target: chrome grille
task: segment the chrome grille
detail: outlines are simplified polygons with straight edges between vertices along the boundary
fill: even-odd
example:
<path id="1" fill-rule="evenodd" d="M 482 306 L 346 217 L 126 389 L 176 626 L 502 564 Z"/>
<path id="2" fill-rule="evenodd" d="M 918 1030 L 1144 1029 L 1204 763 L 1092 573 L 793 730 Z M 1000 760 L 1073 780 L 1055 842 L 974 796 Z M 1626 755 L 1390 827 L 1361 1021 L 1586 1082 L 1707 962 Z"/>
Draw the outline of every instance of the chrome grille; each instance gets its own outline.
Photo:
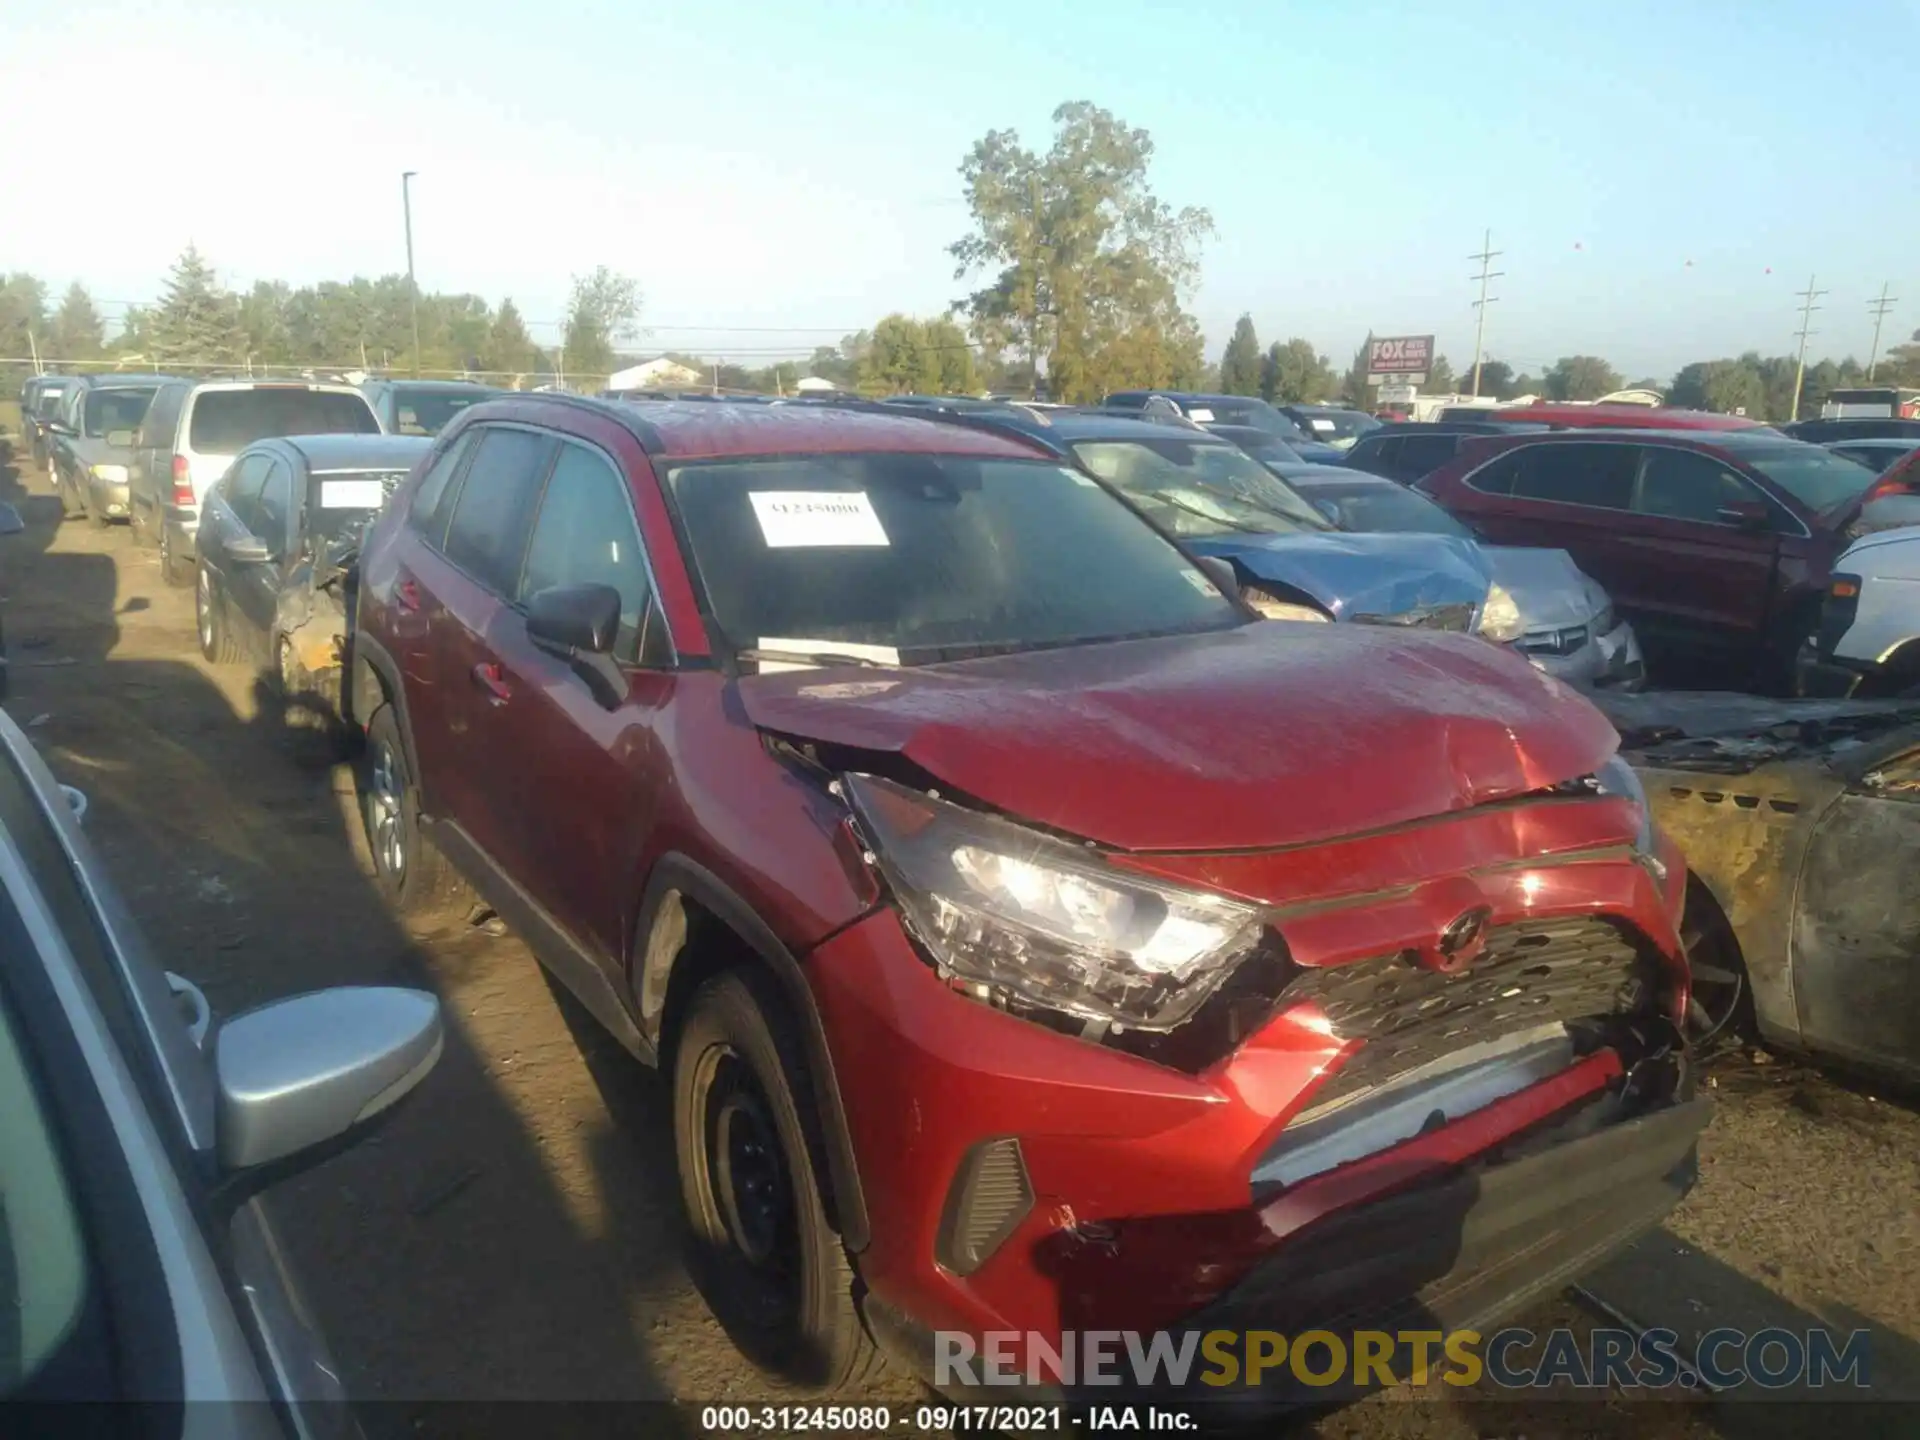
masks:
<path id="1" fill-rule="evenodd" d="M 1351 617 L 1353 623 L 1460 632 L 1470 630 L 1476 606 L 1469 604 L 1458 604 L 1423 606 L 1392 614 L 1357 614 Z"/>
<path id="2" fill-rule="evenodd" d="M 1589 627 L 1583 625 L 1556 630 L 1546 630 L 1527 633 L 1517 644 L 1522 653 L 1543 655 L 1564 656 L 1574 654 L 1588 643 L 1590 636 Z"/>
<path id="3" fill-rule="evenodd" d="M 1647 1012 L 1657 999 L 1657 959 L 1620 926 L 1597 918 L 1523 922 L 1490 928 L 1486 950 L 1470 967 L 1451 976 L 1422 968 L 1404 951 L 1298 975 L 1282 992 L 1282 1006 L 1311 1000 L 1323 1011 L 1337 1038 L 1367 1042 L 1311 1098 L 1313 1107 L 1375 1086 L 1465 1047 L 1549 1023 Z"/>

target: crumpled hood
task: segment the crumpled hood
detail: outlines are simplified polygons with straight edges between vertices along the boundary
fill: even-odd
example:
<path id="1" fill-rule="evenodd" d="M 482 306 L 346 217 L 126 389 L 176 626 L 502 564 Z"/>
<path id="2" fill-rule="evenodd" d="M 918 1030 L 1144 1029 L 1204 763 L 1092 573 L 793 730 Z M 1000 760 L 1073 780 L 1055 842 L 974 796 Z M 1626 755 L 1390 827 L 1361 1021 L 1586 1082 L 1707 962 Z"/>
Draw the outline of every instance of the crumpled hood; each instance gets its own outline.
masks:
<path id="1" fill-rule="evenodd" d="M 1495 580 L 1513 596 L 1528 631 L 1569 628 L 1587 623 L 1605 603 L 1604 591 L 1582 571 L 1565 550 L 1534 548 L 1482 546 Z"/>
<path id="2" fill-rule="evenodd" d="M 952 789 L 1018 818 L 1121 849 L 1202 851 L 1294 845 L 1412 821 L 1511 797 L 1591 772 L 1616 748 L 1616 730 L 1587 700 L 1498 647 L 1473 637 L 1367 627 L 1260 622 L 1213 634 L 1092 645 L 901 670 L 819 669 L 743 677 L 735 683 L 752 724 L 789 736 L 903 755 Z"/>
<path id="3" fill-rule="evenodd" d="M 1493 574 L 1478 545 L 1470 539 L 1421 533 L 1334 533 L 1318 534 L 1231 535 L 1187 542 L 1194 553 L 1232 559 L 1254 576 L 1287 585 L 1312 597 L 1340 620 L 1359 615 L 1397 615 L 1423 606 L 1469 604 L 1478 607 L 1486 598 Z"/>

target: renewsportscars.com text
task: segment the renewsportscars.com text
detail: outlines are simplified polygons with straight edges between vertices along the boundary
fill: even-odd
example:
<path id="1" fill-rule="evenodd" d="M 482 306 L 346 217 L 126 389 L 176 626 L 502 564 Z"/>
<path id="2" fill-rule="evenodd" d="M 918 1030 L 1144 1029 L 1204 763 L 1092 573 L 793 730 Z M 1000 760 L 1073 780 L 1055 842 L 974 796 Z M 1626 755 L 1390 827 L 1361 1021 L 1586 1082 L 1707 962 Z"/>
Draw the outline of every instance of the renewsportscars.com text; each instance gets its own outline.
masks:
<path id="1" fill-rule="evenodd" d="M 1007 1331 L 976 1338 L 956 1332 L 936 1332 L 935 1383 L 941 1386 L 1056 1385 L 1183 1389 L 1196 1384 L 1218 1389 L 1290 1380 L 1307 1386 L 1427 1384 L 1432 1379 L 1464 1388 L 1487 1380 L 1502 1388 L 1527 1389 L 1547 1386 L 1729 1389 L 1747 1383 L 1767 1389 L 1844 1387 L 1870 1389 L 1869 1331 L 1721 1329 L 1707 1332 L 1688 1355 L 1675 1331 L 1596 1328 L 1583 1337 L 1566 1327 L 1543 1332 L 1513 1326 L 1483 1337 L 1478 1331 L 1307 1331 L 1291 1336 L 1276 1331 L 1140 1332 L 1098 1331 L 1068 1332 L 1055 1344 L 1040 1334 Z"/>

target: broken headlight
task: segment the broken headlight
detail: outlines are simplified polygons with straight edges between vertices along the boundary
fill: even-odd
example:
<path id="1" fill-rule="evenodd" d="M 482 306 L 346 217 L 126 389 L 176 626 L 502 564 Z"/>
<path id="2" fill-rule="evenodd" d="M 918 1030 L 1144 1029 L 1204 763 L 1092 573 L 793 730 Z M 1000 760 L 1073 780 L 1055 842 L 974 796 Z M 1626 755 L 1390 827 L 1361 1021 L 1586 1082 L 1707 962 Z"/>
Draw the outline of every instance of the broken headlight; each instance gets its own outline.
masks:
<path id="1" fill-rule="evenodd" d="M 1627 798 L 1637 809 L 1638 827 L 1634 847 L 1640 855 L 1651 857 L 1655 854 L 1655 829 L 1652 813 L 1640 778 L 1626 760 L 1616 753 L 1597 770 L 1592 780 L 1593 789 L 1600 795 Z"/>
<path id="2" fill-rule="evenodd" d="M 899 907 L 903 921 L 942 973 L 985 991 L 1120 1028 L 1166 1032 L 1189 1018 L 1257 946 L 1265 929 L 1260 909 L 1224 897 L 1126 874 L 1079 848 L 1017 824 L 965 809 L 871 775 L 847 775 L 843 780 L 861 832 Z"/>
<path id="3" fill-rule="evenodd" d="M 1475 627 L 1477 633 L 1496 642 L 1509 643 L 1520 639 L 1525 629 L 1523 617 L 1515 599 L 1505 587 L 1494 581 L 1490 586 Z"/>

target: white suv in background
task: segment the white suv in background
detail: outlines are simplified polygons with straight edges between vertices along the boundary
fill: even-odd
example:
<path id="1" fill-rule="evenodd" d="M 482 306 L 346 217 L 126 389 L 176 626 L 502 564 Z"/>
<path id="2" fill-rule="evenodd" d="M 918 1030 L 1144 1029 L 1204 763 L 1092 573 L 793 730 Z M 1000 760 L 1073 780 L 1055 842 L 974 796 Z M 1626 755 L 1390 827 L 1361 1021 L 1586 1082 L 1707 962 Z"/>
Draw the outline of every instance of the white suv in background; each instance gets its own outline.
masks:
<path id="1" fill-rule="evenodd" d="M 1920 697 L 1920 525 L 1871 533 L 1854 542 L 1835 562 L 1819 628 L 1800 653 L 1798 675 L 1800 694 L 1821 697 Z"/>

